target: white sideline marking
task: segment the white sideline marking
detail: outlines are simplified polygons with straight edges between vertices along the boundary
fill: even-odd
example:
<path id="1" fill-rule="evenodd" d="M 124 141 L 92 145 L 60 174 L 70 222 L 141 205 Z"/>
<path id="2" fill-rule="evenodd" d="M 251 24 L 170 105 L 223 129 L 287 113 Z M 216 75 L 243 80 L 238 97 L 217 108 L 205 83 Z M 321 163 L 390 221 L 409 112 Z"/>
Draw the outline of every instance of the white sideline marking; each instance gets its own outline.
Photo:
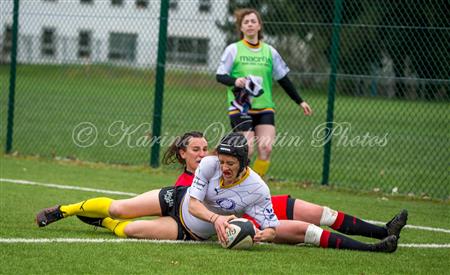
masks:
<path id="1" fill-rule="evenodd" d="M 125 195 L 132 196 L 136 196 L 139 194 L 126 192 L 108 190 L 98 189 L 89 188 L 76 186 L 62 185 L 58 184 L 46 183 L 41 183 L 24 180 L 7 179 L 1 178 L 0 177 L 0 182 L 6 182 L 18 184 L 29 185 L 42 186 L 51 188 L 62 189 L 78 190 L 83 191 L 101 193 L 108 194 Z"/>
<path id="2" fill-rule="evenodd" d="M 193 241 L 171 240 L 156 240 L 134 239 L 99 239 L 77 238 L 41 238 L 37 239 L 25 238 L 0 238 L 0 243 L 24 243 L 28 244 L 39 243 L 146 243 L 169 244 L 212 244 L 218 242 L 208 241 Z M 413 248 L 450 248 L 450 244 L 430 244 L 399 244 L 398 247 Z M 262 244 L 257 245 L 267 245 L 266 243 Z M 274 244 L 267 244 L 272 245 Z"/>
<path id="3" fill-rule="evenodd" d="M 438 228 L 421 226 L 413 225 L 406 225 L 405 228 L 415 229 L 419 230 L 432 231 L 437 232 L 450 233 L 450 230 L 448 229 Z M 383 225 L 386 223 L 384 222 L 374 221 L 370 220 L 366 220 L 367 222 L 375 224 Z"/>
<path id="4" fill-rule="evenodd" d="M 27 238 L 0 238 L 0 243 L 149 243 L 172 244 L 203 244 L 214 243 L 211 241 L 193 241 L 171 240 L 159 240 L 137 239 L 99 239 L 77 238 L 41 238 L 37 239 Z"/>
<path id="5" fill-rule="evenodd" d="M 18 184 L 40 186 L 52 188 L 63 189 L 78 190 L 83 191 L 101 193 L 108 194 L 125 195 L 132 196 L 136 196 L 139 194 L 126 192 L 98 189 L 88 188 L 84 187 L 74 186 L 55 184 L 49 183 L 40 183 L 31 181 L 0 178 L 0 182 L 6 182 Z M 450 234 L 450 229 L 447 229 L 430 227 L 411 225 L 406 225 L 405 228 L 429 231 L 448 233 Z M 366 220 L 368 222 L 381 225 L 385 225 L 385 222 Z"/>

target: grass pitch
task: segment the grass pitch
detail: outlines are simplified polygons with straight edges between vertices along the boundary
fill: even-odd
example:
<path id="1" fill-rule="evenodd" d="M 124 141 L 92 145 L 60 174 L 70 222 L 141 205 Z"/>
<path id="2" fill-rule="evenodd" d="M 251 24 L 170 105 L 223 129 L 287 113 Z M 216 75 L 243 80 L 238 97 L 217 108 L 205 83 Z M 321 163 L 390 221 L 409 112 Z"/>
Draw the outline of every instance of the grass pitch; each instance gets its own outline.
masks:
<path id="1" fill-rule="evenodd" d="M 294 274 L 447 274 L 450 248 L 418 248 L 400 247 L 394 254 L 383 254 L 325 249 L 311 247 L 284 245 L 258 245 L 249 251 L 235 251 L 223 249 L 218 243 L 190 244 L 138 243 L 22 243 L 1 241 L 0 274 L 122 274 L 126 273 L 133 274 L 273 274 L 277 273 Z M 51 161 L 33 158 L 23 158 L 0 156 L 1 178 L 18 179 L 47 183 L 138 193 L 173 184 L 178 174 L 172 170 L 151 169 L 141 166 L 123 166 L 67 161 Z M 42 208 L 58 204 L 75 202 L 91 197 L 106 196 L 100 193 L 0 182 L 0 240 L 23 239 L 61 239 L 76 238 L 95 240 L 113 240 L 118 239 L 102 227 L 96 230 L 72 217 L 39 229 L 34 222 L 35 213 Z M 408 208 L 410 215 L 409 224 L 450 230 L 450 207 L 448 203 L 409 199 L 379 195 L 337 191 L 329 188 L 307 187 L 293 183 L 271 184 L 272 194 L 288 193 L 295 197 L 332 207 L 366 219 L 381 221 L 387 221 L 402 208 Z M 450 233 L 405 228 L 401 235 L 400 244 L 450 244 Z M 112 198 L 125 198 L 126 196 L 113 195 Z M 373 241 L 365 238 L 358 238 L 365 241 Z"/>

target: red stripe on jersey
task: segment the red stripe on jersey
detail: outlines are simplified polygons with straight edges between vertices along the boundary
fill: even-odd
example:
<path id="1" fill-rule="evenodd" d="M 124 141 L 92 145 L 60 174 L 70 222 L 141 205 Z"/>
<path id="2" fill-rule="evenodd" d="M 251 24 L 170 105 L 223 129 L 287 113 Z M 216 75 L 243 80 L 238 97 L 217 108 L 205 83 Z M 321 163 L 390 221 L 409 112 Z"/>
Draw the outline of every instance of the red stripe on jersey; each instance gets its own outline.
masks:
<path id="1" fill-rule="evenodd" d="M 339 211 L 338 210 L 338 214 L 336 220 L 331 227 L 332 229 L 336 230 L 340 229 L 341 226 L 344 220 L 344 218 L 345 214 Z"/>
<path id="2" fill-rule="evenodd" d="M 322 234 L 320 238 L 320 247 L 327 248 L 328 246 L 329 239 L 330 235 L 330 232 L 326 230 L 323 230 Z"/>
<path id="3" fill-rule="evenodd" d="M 177 180 L 175 184 L 175 186 L 187 186 L 187 187 L 191 186 L 192 182 L 194 178 L 194 174 L 186 171 L 180 175 Z"/>

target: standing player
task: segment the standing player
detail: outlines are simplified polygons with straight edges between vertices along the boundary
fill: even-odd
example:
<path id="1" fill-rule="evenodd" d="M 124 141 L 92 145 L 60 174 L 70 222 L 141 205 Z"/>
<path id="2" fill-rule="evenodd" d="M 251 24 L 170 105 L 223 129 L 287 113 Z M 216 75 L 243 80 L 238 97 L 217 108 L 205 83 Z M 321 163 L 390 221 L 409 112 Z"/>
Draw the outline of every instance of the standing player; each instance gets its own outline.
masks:
<path id="1" fill-rule="evenodd" d="M 290 97 L 294 101 L 302 108 L 305 115 L 312 115 L 312 109 L 300 96 L 288 76 L 289 69 L 277 51 L 271 46 L 261 41 L 263 25 L 260 14 L 255 9 L 242 9 L 235 12 L 236 24 L 241 40 L 228 46 L 222 56 L 216 77 L 218 82 L 228 86 L 228 101 L 230 105 L 228 113 L 233 131 L 242 132 L 247 138 L 249 142 L 249 155 L 252 155 L 254 144 L 256 140 L 258 155 L 253 168 L 260 176 L 264 176 L 269 169 L 271 152 L 275 137 L 275 105 L 272 98 L 272 77 L 276 80 Z"/>

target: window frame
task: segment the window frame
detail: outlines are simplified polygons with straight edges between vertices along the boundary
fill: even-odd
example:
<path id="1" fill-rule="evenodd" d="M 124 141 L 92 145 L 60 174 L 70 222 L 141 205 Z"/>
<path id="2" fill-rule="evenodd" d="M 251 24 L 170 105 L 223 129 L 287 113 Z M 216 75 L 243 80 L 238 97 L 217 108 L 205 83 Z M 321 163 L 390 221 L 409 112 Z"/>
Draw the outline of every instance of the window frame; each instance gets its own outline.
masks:
<path id="1" fill-rule="evenodd" d="M 46 58 L 55 58 L 57 54 L 57 31 L 56 27 L 48 27 L 44 26 L 41 30 L 40 43 L 40 56 Z M 50 41 L 45 41 L 48 40 Z"/>
<path id="2" fill-rule="evenodd" d="M 129 32 L 110 32 L 108 40 L 108 60 L 114 62 L 126 61 L 127 62 L 136 62 L 138 43 L 138 34 Z M 126 50 L 130 48 L 130 45 L 132 49 L 131 53 Z"/>
<path id="3" fill-rule="evenodd" d="M 86 59 L 84 58 L 90 59 L 92 56 L 93 36 L 93 31 L 91 30 L 84 29 L 78 31 L 78 35 L 77 46 L 78 46 L 77 51 L 77 58 L 82 59 Z M 88 40 L 86 40 L 86 45 L 83 41 L 83 35 L 87 35 L 84 37 Z"/>
<path id="4" fill-rule="evenodd" d="M 210 39 L 203 37 L 190 37 L 172 36 L 168 36 L 167 54 L 167 58 L 168 62 L 173 63 L 177 62 L 190 65 L 207 65 L 209 56 L 209 47 Z"/>

